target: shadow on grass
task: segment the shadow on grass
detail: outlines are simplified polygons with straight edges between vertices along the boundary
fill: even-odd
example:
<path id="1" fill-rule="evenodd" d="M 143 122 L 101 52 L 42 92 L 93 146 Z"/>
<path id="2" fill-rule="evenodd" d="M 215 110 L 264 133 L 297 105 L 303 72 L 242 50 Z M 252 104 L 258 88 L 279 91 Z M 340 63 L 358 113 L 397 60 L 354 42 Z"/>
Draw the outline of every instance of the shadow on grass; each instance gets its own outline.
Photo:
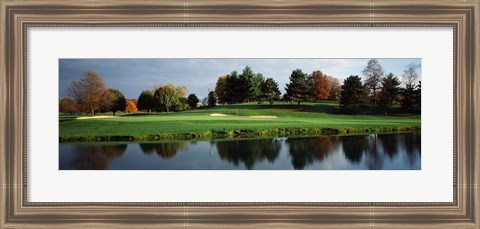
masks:
<path id="1" fill-rule="evenodd" d="M 261 110 L 276 109 L 296 111 L 303 112 L 310 112 L 340 115 L 338 114 L 355 115 L 371 115 L 384 116 L 385 114 L 383 107 L 370 105 L 366 106 L 357 107 L 354 113 L 352 110 L 343 108 L 338 102 L 332 101 L 321 101 L 319 102 L 307 102 L 303 103 L 299 106 L 295 103 L 276 103 L 272 105 L 266 104 L 258 104 L 254 103 L 242 104 L 236 104 L 226 105 L 220 106 L 214 109 L 223 109 L 254 110 Z M 389 116 L 411 116 L 410 112 L 403 110 L 399 105 L 395 105 L 387 110 Z"/>
<path id="2" fill-rule="evenodd" d="M 384 110 L 381 106 L 362 106 L 356 107 L 355 113 L 351 110 L 342 108 L 337 101 L 321 101 L 319 102 L 304 102 L 299 106 L 295 103 L 278 102 L 271 105 L 268 103 L 259 104 L 255 102 L 250 103 L 221 105 L 213 108 L 197 109 L 193 109 L 184 111 L 160 112 L 153 112 L 149 113 L 145 112 L 124 114 L 121 116 L 128 117 L 133 117 L 152 116 L 172 114 L 186 115 L 197 114 L 205 114 L 219 112 L 217 113 L 235 114 L 235 110 L 241 111 L 284 110 L 299 112 L 307 112 L 328 114 L 341 115 L 370 115 L 383 116 L 385 115 Z M 388 116 L 411 116 L 410 112 L 403 110 L 399 105 L 395 105 L 388 109 Z"/>

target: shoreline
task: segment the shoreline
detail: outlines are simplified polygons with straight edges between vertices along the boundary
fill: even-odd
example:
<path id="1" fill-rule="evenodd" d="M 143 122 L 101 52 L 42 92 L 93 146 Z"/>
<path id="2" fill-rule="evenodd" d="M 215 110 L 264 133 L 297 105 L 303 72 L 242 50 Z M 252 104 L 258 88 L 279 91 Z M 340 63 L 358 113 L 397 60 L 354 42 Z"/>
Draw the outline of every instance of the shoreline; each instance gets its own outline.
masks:
<path id="1" fill-rule="evenodd" d="M 226 130 L 208 130 L 198 133 L 171 133 L 153 134 L 134 136 L 121 136 L 117 135 L 113 136 L 93 136 L 71 137 L 59 137 L 59 143 L 93 142 L 112 142 L 117 141 L 136 142 L 149 141 L 172 140 L 191 140 L 195 139 L 202 140 L 229 139 L 269 137 L 282 137 L 315 136 L 356 135 L 379 134 L 386 134 L 412 132 L 421 131 L 421 126 L 401 126 L 399 127 L 379 127 L 373 128 L 369 127 L 345 128 L 314 128 L 310 129 L 304 128 L 277 128 L 261 131 L 248 129 Z"/>

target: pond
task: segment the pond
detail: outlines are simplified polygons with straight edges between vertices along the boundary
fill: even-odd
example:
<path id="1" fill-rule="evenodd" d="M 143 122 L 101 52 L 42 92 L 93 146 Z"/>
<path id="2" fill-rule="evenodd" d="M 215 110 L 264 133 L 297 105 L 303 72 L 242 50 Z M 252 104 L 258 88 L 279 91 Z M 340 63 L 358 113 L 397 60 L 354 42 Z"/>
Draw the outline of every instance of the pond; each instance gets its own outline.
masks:
<path id="1" fill-rule="evenodd" d="M 378 134 L 350 136 L 289 137 L 262 139 L 246 139 L 199 141 L 192 140 L 176 141 L 138 142 L 120 143 L 116 142 L 100 143 L 61 143 L 59 149 L 59 170 L 66 170 L 421 170 L 421 132 L 412 133 L 390 134 Z"/>

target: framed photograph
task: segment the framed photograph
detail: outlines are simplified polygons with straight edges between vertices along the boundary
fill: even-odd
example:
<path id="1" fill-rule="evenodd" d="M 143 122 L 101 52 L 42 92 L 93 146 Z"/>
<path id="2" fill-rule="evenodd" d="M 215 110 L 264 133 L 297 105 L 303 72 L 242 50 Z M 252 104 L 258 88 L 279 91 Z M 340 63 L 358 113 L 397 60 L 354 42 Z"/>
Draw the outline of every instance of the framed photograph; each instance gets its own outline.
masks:
<path id="1" fill-rule="evenodd" d="M 102 227 L 133 228 L 181 227 L 186 228 L 386 228 L 480 228 L 479 203 L 480 126 L 479 97 L 480 48 L 479 1 L 185 1 L 104 1 L 82 2 L 1 0 L 0 71 L 1 75 L 0 208 L 0 228 Z"/>

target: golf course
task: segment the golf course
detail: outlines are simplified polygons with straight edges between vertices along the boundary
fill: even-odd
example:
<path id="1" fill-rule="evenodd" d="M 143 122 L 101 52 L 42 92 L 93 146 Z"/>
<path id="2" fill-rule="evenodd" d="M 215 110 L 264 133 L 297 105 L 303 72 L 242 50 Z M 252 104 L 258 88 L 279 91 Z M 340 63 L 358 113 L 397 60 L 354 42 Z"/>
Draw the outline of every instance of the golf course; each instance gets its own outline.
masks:
<path id="1" fill-rule="evenodd" d="M 407 112 L 403 112 L 400 106 L 393 106 L 388 116 L 384 115 L 381 107 L 372 107 L 361 110 L 356 114 L 343 114 L 339 103 L 334 101 L 322 101 L 313 103 L 303 103 L 299 106 L 295 103 L 278 102 L 272 105 L 254 102 L 241 104 L 222 105 L 211 108 L 186 110 L 177 112 L 144 113 L 117 113 L 115 117 L 111 112 L 93 115 L 73 116 L 61 114 L 59 120 L 60 142 L 127 141 L 147 141 L 169 139 L 207 139 L 230 138 L 247 138 L 289 136 L 322 135 L 352 135 L 374 133 L 395 133 L 421 130 L 421 115 L 412 115 Z"/>

